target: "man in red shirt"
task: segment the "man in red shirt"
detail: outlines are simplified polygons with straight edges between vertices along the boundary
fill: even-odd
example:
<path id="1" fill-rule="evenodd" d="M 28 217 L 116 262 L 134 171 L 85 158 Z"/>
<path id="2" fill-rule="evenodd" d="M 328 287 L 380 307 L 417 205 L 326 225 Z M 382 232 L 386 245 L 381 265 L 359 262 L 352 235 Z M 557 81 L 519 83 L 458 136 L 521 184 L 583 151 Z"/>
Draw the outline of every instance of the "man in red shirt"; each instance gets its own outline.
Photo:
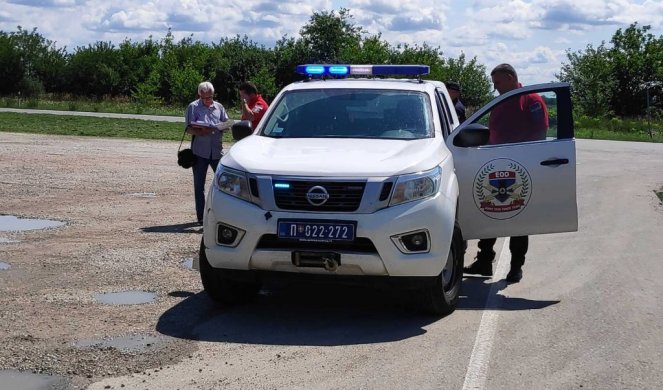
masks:
<path id="1" fill-rule="evenodd" d="M 548 127 L 548 112 L 544 100 L 537 94 L 533 93 L 513 97 L 499 104 L 491 111 L 489 119 L 489 145 L 541 140 L 545 140 Z M 470 274 L 479 274 L 485 276 L 492 276 L 492 265 L 495 255 L 493 248 L 497 238 L 481 239 L 478 244 L 479 250 L 476 261 L 468 267 L 464 267 L 464 272 Z M 528 236 L 519 236 L 510 238 L 511 268 L 506 278 L 507 282 L 514 283 L 519 282 L 522 277 L 522 268 L 528 248 Z M 500 95 L 521 87 L 515 70 L 510 64 L 500 64 L 492 70 L 491 75 L 494 86 Z"/>
<path id="2" fill-rule="evenodd" d="M 241 120 L 250 120 L 252 125 L 252 129 L 255 129 L 268 108 L 268 105 L 262 97 L 257 91 L 255 84 L 251 82 L 245 82 L 239 86 L 240 96 L 242 103 L 242 111 Z"/>

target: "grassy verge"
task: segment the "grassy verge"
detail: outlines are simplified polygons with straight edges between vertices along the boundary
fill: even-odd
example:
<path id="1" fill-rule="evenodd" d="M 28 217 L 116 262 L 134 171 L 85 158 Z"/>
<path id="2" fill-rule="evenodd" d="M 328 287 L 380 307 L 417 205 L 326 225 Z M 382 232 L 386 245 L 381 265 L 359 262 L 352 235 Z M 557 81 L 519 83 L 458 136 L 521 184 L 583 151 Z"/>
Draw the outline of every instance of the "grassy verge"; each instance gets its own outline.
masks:
<path id="1" fill-rule="evenodd" d="M 46 110 L 69 111 L 114 113 L 133 114 L 155 115 L 176 116 L 180 117 L 184 115 L 186 107 L 170 106 L 148 106 L 120 100 L 104 100 L 100 101 L 90 100 L 54 100 L 42 98 L 38 99 L 18 99 L 14 97 L 0 97 L 0 107 L 9 108 L 16 108 Z M 240 116 L 240 110 L 237 108 L 230 108 L 226 107 L 230 116 L 234 118 Z"/>
<path id="2" fill-rule="evenodd" d="M 181 123 L 127 119 L 105 118 L 74 116 L 65 116 L 45 114 L 27 114 L 3 112 L 0 115 L 0 131 L 66 135 L 95 136 L 152 139 L 180 140 L 183 129 Z M 582 129 L 576 129 L 576 138 L 648 142 L 663 142 L 663 134 L 659 132 L 651 140 L 648 133 L 636 132 L 619 132 L 600 129 Z M 228 131 L 224 136 L 224 142 L 232 141 L 230 135 Z"/>
<path id="3" fill-rule="evenodd" d="M 663 133 L 655 133 L 652 138 L 648 133 L 636 132 L 632 132 L 626 133 L 600 129 L 594 129 L 576 128 L 575 131 L 576 138 L 587 139 L 613 140 L 618 141 L 654 142 L 663 142 Z"/>
<path id="4" fill-rule="evenodd" d="M 658 196 L 659 200 L 663 203 L 663 189 L 662 187 L 660 191 L 654 191 L 657 196 Z"/>
<path id="5" fill-rule="evenodd" d="M 183 123 L 129 119 L 102 118 L 77 116 L 65 116 L 45 114 L 34 114 L 6 113 L 2 112 L 0 116 L 0 131 L 45 134 L 112 137 L 150 139 L 175 140 L 180 140 L 183 133 Z M 232 142 L 230 132 L 225 132 L 224 137 L 224 142 Z"/>

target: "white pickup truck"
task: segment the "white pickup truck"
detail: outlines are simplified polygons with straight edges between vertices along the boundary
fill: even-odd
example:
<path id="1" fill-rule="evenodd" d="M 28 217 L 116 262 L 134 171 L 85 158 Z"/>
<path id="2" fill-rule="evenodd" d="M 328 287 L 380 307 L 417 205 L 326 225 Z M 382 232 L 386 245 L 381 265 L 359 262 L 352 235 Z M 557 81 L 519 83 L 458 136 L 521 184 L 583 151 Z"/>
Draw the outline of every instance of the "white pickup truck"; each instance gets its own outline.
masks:
<path id="1" fill-rule="evenodd" d="M 236 124 L 232 131 L 239 140 L 222 159 L 207 197 L 198 265 L 205 291 L 215 302 L 230 303 L 245 300 L 256 294 L 262 283 L 271 277 L 294 276 L 311 279 L 322 278 L 337 281 L 383 281 L 417 293 L 423 308 L 430 313 L 446 315 L 456 308 L 462 277 L 466 239 L 471 239 L 577 231 L 575 146 L 569 85 L 561 83 L 529 86 L 500 95 L 460 125 L 444 83 L 419 78 L 429 72 L 426 65 L 301 65 L 298 70 L 310 78 L 287 86 L 279 93 L 256 129 Z M 488 119 L 492 110 L 508 101 L 533 92 L 541 95 L 548 107 L 549 126 L 545 140 L 488 146 Z"/>

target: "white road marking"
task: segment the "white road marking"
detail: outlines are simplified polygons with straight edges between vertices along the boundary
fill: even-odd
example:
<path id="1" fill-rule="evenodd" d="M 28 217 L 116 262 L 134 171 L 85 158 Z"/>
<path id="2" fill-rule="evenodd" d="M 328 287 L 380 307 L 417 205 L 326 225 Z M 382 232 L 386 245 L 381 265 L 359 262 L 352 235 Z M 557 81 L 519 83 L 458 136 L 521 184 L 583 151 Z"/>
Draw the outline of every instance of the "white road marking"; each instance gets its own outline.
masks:
<path id="1" fill-rule="evenodd" d="M 479 328 L 466 373 L 462 390 L 469 390 L 484 389 L 487 377 L 488 369 L 499 313 L 498 307 L 500 306 L 503 296 L 496 293 L 503 289 L 506 284 L 504 280 L 509 262 L 510 253 L 507 249 L 510 238 L 505 238 L 499 253 L 497 262 L 492 280 L 493 281 L 486 301 Z"/>

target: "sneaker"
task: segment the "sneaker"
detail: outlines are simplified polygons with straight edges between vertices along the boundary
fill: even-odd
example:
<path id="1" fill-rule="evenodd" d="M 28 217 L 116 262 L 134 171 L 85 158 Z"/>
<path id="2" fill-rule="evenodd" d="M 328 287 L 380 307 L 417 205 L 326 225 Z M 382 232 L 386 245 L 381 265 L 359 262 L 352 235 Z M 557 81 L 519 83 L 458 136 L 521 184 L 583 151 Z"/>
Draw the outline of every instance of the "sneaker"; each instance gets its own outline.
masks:
<path id="1" fill-rule="evenodd" d="M 489 261 L 488 263 L 477 260 L 468 267 L 463 268 L 464 273 L 471 274 L 478 274 L 482 276 L 492 276 L 493 274 L 492 265 Z"/>
<path id="2" fill-rule="evenodd" d="M 509 283 L 518 283 L 522 278 L 522 269 L 519 267 L 512 267 L 506 277 L 506 281 Z"/>

